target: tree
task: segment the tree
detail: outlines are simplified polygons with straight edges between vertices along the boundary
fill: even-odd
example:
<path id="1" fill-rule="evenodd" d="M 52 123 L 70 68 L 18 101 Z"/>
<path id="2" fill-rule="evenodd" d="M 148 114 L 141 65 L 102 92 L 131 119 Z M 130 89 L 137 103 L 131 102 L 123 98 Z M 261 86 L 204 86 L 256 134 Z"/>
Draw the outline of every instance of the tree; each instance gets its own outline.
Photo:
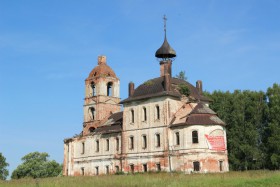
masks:
<path id="1" fill-rule="evenodd" d="M 35 152 L 33 152 L 26 155 L 22 158 L 23 163 L 18 166 L 12 173 L 11 179 L 17 179 L 27 177 L 38 178 L 53 177 L 57 176 L 61 173 L 62 169 L 62 166 L 55 161 L 53 160 L 49 161 L 48 158 L 49 157 L 48 153 L 42 152 L 44 153 Z"/>
<path id="2" fill-rule="evenodd" d="M 267 143 L 267 151 L 268 155 L 267 156 L 267 160 L 269 164 L 269 168 L 272 169 L 280 169 L 280 135 L 279 137 L 280 131 L 280 85 L 278 84 L 274 84 L 272 88 L 268 88 L 267 92 L 268 102 L 268 119 L 267 136 L 268 134 Z"/>
<path id="3" fill-rule="evenodd" d="M 265 118 L 265 112 L 267 108 L 266 99 L 265 93 L 261 92 L 235 90 L 233 93 L 227 92 L 216 91 L 211 94 L 207 93 L 205 94 L 214 101 L 209 106 L 224 120 L 227 125 L 227 132 L 228 148 L 230 168 L 233 170 L 239 170 L 258 169 L 263 167 L 265 163 L 265 157 L 262 150 L 263 144 L 262 137 L 265 127 L 266 123 Z"/>
<path id="4" fill-rule="evenodd" d="M 5 168 L 10 165 L 6 162 L 6 158 L 1 154 L 3 153 L 0 153 L 0 180 L 5 180 L 9 174 L 8 170 Z"/>
<path id="5" fill-rule="evenodd" d="M 180 71 L 178 75 L 176 75 L 176 78 L 178 78 L 186 81 L 187 79 L 186 74 L 185 76 L 185 71 Z"/>

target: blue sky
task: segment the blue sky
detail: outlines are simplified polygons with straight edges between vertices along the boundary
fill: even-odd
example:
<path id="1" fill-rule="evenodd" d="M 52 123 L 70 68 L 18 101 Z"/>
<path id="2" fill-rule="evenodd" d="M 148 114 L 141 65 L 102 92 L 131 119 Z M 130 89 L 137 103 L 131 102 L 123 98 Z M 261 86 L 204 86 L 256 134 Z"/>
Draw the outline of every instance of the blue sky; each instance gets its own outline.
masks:
<path id="1" fill-rule="evenodd" d="M 203 80 L 203 89 L 208 91 L 221 90 L 265 90 L 274 83 L 279 83 L 280 55 L 280 0 L 237 0 L 233 1 L 215 0 L 129 0 L 101 1 L 85 0 L 81 1 L 63 0 L 50 0 L 46 1 L 30 0 L 23 0 L 7 1 L 1 0 L 0 6 L 0 150 L 8 160 L 10 173 L 15 169 L 24 155 L 33 151 L 48 152 L 53 160 L 62 163 L 63 159 L 63 139 L 81 132 L 83 116 L 82 110 L 84 94 L 84 80 L 96 65 L 98 55 L 106 55 L 108 64 L 112 67 L 121 81 L 121 98 L 125 99 L 127 95 L 127 86 L 130 81 L 135 82 L 136 86 L 148 79 L 159 76 L 159 65 L 154 56 L 155 51 L 160 47 L 163 41 L 163 14 L 167 15 L 167 33 L 168 41 L 177 53 L 177 57 L 173 64 L 173 75 L 184 69 L 190 83 L 195 84 L 196 80 Z"/>

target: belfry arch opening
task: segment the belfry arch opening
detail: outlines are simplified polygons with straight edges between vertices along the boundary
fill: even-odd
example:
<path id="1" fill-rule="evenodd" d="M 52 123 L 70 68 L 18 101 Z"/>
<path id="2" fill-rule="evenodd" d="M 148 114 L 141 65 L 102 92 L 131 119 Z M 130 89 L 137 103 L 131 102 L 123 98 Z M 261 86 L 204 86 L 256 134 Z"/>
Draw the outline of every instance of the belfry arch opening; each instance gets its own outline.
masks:
<path id="1" fill-rule="evenodd" d="M 92 96 L 95 96 L 96 94 L 96 89 L 94 81 L 93 83 L 92 81 L 90 86 L 91 88 Z"/>
<path id="2" fill-rule="evenodd" d="M 95 114 L 96 112 L 94 107 L 90 107 L 89 109 L 90 115 L 91 120 L 95 120 Z"/>
<path id="3" fill-rule="evenodd" d="M 108 82 L 107 85 L 107 96 L 112 96 L 112 91 L 113 83 L 112 82 Z"/>

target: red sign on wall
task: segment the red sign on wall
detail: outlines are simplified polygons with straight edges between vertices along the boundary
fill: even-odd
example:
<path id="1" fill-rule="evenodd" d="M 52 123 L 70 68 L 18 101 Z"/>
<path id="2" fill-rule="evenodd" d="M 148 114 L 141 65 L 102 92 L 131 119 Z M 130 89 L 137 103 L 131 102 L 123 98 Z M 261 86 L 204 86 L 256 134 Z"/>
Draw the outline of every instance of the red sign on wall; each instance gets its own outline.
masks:
<path id="1" fill-rule="evenodd" d="M 209 149 L 214 150 L 221 151 L 226 150 L 225 145 L 224 136 L 210 136 L 205 134 L 205 136 L 208 142 L 209 148 Z"/>

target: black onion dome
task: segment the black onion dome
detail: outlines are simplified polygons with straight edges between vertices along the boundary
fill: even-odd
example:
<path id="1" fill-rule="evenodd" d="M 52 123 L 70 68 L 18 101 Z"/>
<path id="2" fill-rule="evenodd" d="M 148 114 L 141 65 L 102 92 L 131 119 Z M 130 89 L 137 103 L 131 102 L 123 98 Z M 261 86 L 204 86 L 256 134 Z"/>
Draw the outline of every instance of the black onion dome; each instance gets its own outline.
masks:
<path id="1" fill-rule="evenodd" d="M 164 59 L 168 58 L 172 58 L 176 57 L 176 53 L 174 49 L 171 47 L 166 38 L 166 35 L 163 43 L 161 47 L 156 51 L 155 56 L 155 57 L 160 58 L 164 58 Z"/>

